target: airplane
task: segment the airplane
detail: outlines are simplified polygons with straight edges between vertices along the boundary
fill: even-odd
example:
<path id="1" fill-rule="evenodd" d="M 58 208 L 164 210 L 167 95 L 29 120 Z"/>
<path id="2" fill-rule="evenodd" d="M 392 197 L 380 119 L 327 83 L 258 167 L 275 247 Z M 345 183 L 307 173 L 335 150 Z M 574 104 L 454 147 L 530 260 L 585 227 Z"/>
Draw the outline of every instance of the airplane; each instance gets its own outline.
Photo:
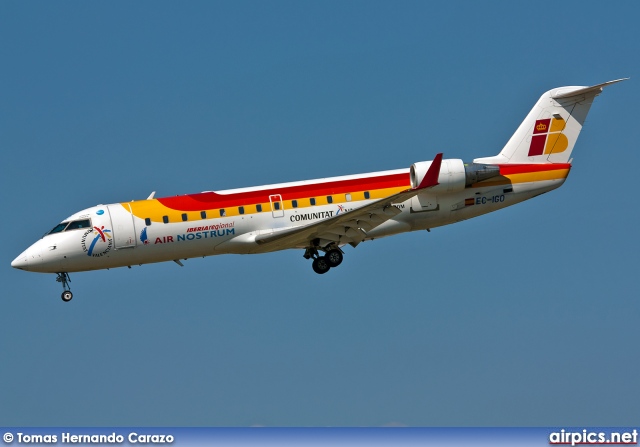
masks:
<path id="1" fill-rule="evenodd" d="M 594 98 L 610 85 L 628 79 L 623 78 L 591 86 L 571 86 L 555 88 L 543 94 L 498 155 L 474 159 L 470 164 L 458 159 L 443 159 L 443 153 L 438 153 L 433 160 L 416 162 L 410 168 L 253 187 L 156 198 L 154 192 L 145 200 L 99 205 L 75 213 L 57 225 L 13 260 L 11 266 L 25 271 L 57 274 L 56 280 L 63 285 L 62 301 L 71 301 L 70 273 L 170 261 L 182 266 L 181 260 L 214 255 L 264 253 L 288 249 L 304 250 L 304 258 L 312 260 L 312 269 L 320 275 L 342 264 L 345 246 L 406 232 L 431 229 L 469 219 L 519 203 L 558 188 L 564 183 L 572 166 L 571 154 Z"/>

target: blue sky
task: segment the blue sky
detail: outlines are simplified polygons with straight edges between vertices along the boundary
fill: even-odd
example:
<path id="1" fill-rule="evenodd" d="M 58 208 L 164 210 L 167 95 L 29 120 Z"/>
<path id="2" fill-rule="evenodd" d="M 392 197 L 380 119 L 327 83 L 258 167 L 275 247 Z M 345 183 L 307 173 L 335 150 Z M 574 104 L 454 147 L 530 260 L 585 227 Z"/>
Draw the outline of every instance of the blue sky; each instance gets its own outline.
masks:
<path id="1" fill-rule="evenodd" d="M 0 307 L 0 425 L 144 426 L 489 426 L 637 425 L 640 409 L 637 344 L 640 338 L 637 281 L 639 258 L 636 196 L 639 158 L 636 137 L 640 100 L 638 2 L 413 2 L 0 2 L 0 126 L 3 246 L 0 273 L 4 287 Z M 73 302 L 64 304 L 54 276 L 11 270 L 10 261 L 51 227 L 74 212 L 96 204 L 146 198 L 152 190 L 163 196 L 406 167 L 440 153 L 465 160 L 497 154 L 543 91 L 563 85 L 590 85 L 627 76 L 632 80 L 610 87 L 597 98 L 573 154 L 575 166 L 563 188 L 517 206 L 452 226 L 347 247 L 344 265 L 324 276 L 315 275 L 299 250 L 253 256 L 226 256 L 124 269 L 72 274 Z"/>

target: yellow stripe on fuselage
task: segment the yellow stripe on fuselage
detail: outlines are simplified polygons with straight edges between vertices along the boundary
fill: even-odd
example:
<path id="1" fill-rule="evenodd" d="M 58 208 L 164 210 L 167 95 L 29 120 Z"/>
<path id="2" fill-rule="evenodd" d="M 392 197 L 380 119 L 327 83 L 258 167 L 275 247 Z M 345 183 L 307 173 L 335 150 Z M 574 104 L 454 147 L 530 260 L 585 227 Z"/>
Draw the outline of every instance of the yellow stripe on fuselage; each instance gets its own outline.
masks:
<path id="1" fill-rule="evenodd" d="M 471 185 L 472 188 L 475 188 L 489 186 L 494 186 L 523 183 L 530 183 L 540 181 L 565 179 L 568 176 L 570 169 L 560 169 L 555 170 L 527 173 L 511 174 L 497 178 L 499 179 L 491 179 Z"/>

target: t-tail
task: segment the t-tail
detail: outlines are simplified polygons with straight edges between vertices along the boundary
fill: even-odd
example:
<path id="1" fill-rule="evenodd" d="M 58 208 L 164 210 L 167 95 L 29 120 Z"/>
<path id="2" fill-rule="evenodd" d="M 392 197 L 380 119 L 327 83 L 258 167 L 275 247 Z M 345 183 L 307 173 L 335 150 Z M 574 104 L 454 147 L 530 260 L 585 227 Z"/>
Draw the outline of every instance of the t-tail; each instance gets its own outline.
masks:
<path id="1" fill-rule="evenodd" d="M 594 98 L 602 92 L 603 88 L 629 78 L 624 78 L 603 83 L 592 86 L 571 86 L 555 88 L 544 93 L 507 143 L 497 156 L 475 159 L 474 163 L 495 164 L 527 164 L 566 163 L 570 162 L 572 152 L 588 113 Z"/>

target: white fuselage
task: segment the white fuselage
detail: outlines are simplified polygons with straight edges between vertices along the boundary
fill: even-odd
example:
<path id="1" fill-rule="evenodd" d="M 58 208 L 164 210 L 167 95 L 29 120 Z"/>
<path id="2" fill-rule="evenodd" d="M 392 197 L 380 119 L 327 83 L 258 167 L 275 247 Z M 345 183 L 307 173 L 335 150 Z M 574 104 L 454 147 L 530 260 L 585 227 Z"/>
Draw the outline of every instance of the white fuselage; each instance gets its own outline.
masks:
<path id="1" fill-rule="evenodd" d="M 209 217 L 214 213 L 208 210 L 206 219 L 192 210 L 182 213 L 188 220 L 179 221 L 171 217 L 166 223 L 159 218 L 144 218 L 145 205 L 150 215 L 164 212 L 154 209 L 162 205 L 157 199 L 95 206 L 74 214 L 62 222 L 80 222 L 81 228 L 69 229 L 46 235 L 28 248 L 12 262 L 12 266 L 28 271 L 49 273 L 86 271 L 232 253 L 240 254 L 259 253 L 292 248 L 305 248 L 304 245 L 259 245 L 255 240 L 257 235 L 274 234 L 289 228 L 305 226 L 372 203 L 376 199 L 341 193 L 332 194 L 332 203 L 319 203 L 315 205 L 292 207 L 296 200 L 286 196 L 286 191 L 306 185 L 322 184 L 323 188 L 353 180 L 408 175 L 408 170 L 395 170 L 357 176 L 341 177 L 219 192 L 214 194 L 228 201 L 237 195 L 248 194 L 258 197 L 261 191 L 265 191 L 265 197 L 248 202 L 241 215 L 237 210 L 229 215 Z M 569 168 L 563 167 L 562 172 L 552 177 L 528 178 L 518 182 L 506 174 L 507 181 L 479 183 L 458 192 L 422 193 L 402 203 L 393 204 L 401 211 L 392 218 L 367 231 L 365 241 L 405 232 L 428 229 L 454 223 L 494 211 L 526 200 L 559 187 L 565 180 Z M 276 207 L 270 197 L 275 195 L 282 190 L 281 206 Z M 253 202 L 266 203 L 260 213 L 253 210 Z M 304 193 L 297 192 L 300 201 L 307 200 Z M 215 204 L 208 204 L 209 208 L 218 210 Z"/>

